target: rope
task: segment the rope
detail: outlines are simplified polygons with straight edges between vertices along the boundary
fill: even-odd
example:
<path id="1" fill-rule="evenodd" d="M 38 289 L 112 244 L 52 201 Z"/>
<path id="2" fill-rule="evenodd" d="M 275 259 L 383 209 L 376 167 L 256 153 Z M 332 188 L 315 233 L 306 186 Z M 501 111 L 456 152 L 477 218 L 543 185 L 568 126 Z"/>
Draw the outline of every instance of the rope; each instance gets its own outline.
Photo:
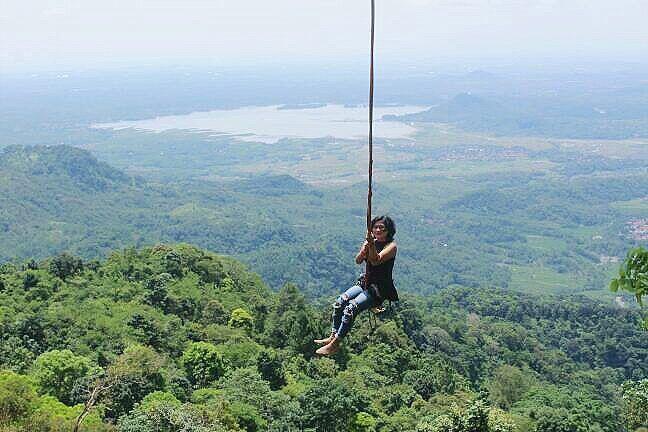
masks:
<path id="1" fill-rule="evenodd" d="M 372 211 L 372 185 L 373 151 L 373 125 L 374 71 L 374 38 L 375 16 L 375 0 L 371 0 L 371 32 L 370 65 L 369 105 L 369 128 L 368 143 L 369 149 L 368 172 L 367 212 L 366 216 L 367 228 L 368 233 L 371 229 Z M 365 279 L 367 285 L 369 281 L 370 265 L 368 259 L 367 261 L 365 271 Z"/>

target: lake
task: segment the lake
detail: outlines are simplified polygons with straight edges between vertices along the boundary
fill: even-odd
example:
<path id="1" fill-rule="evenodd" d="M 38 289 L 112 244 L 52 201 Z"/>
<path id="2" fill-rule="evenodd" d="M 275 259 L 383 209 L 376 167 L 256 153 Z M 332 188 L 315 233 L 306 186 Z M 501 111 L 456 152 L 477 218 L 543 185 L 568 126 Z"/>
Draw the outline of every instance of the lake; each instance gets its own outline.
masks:
<path id="1" fill-rule="evenodd" d="M 161 132 L 174 129 L 230 135 L 244 141 L 274 143 L 283 138 L 317 138 L 330 136 L 342 139 L 366 139 L 368 132 L 368 110 L 366 106 L 349 106 L 334 104 L 327 105 L 295 106 L 251 106 L 228 110 L 216 110 L 179 115 L 165 116 L 134 121 L 124 121 L 94 124 L 93 128 L 124 129 L 128 128 L 156 132 Z M 423 111 L 426 106 L 374 106 L 374 136 L 391 139 L 411 137 L 417 130 L 408 124 L 396 121 L 388 121 L 380 119 L 387 114 L 399 115 Z"/>

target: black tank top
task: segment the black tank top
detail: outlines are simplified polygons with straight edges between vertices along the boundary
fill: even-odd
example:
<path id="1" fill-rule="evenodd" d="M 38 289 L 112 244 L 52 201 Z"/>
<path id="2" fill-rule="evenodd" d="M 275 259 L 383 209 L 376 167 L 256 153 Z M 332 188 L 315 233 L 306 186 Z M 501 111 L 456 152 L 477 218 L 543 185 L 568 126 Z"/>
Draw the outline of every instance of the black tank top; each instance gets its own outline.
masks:
<path id="1" fill-rule="evenodd" d="M 369 269 L 369 286 L 374 283 L 378 288 L 379 294 L 383 300 L 398 301 L 398 295 L 395 286 L 394 286 L 392 273 L 395 260 L 395 257 L 391 259 L 375 266 L 367 262 Z M 381 242 L 375 241 L 376 252 L 380 253 L 389 242 Z"/>

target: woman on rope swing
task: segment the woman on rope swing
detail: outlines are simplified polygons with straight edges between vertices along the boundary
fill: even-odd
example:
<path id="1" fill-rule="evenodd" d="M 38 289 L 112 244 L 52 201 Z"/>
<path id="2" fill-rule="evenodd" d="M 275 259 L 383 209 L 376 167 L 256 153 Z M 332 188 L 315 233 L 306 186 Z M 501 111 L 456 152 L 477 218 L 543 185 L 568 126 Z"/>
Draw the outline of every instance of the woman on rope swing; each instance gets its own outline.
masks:
<path id="1" fill-rule="evenodd" d="M 323 346 L 316 350 L 316 354 L 323 355 L 332 355 L 338 351 L 342 340 L 349 332 L 357 315 L 363 311 L 372 308 L 379 308 L 384 300 L 398 301 L 398 295 L 393 282 L 392 273 L 397 247 L 394 237 L 396 230 L 395 224 L 389 216 L 380 216 L 371 220 L 371 228 L 368 232 L 366 239 L 355 258 L 356 265 L 367 261 L 368 281 L 364 274 L 354 286 L 350 288 L 340 295 L 333 304 L 332 325 L 332 332 L 328 338 L 313 341 Z"/>

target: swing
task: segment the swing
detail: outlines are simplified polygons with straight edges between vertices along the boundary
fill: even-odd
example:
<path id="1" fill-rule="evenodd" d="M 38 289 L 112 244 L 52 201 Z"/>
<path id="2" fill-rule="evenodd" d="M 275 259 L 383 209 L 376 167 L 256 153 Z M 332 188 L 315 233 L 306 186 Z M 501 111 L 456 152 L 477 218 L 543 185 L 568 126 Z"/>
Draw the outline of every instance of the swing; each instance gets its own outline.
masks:
<path id="1" fill-rule="evenodd" d="M 367 201 L 366 222 L 368 238 L 372 233 L 372 191 L 373 169 L 373 115 L 374 83 L 374 56 L 375 0 L 371 0 L 371 39 L 369 105 L 369 128 L 368 143 L 369 147 L 368 170 L 368 184 Z M 331 355 L 338 351 L 340 342 L 334 329 L 329 338 L 313 340 L 317 344 L 325 344 L 314 352 L 319 355 Z M 377 328 L 376 321 L 376 316 L 387 309 L 380 304 L 369 309 L 369 320 L 371 328 L 371 334 Z M 372 269 L 369 258 L 367 255 L 366 261 L 364 277 L 361 287 L 371 289 L 377 285 L 371 283 L 370 276 Z M 354 307 L 351 300 L 343 312 L 352 320 L 354 316 Z M 390 301 L 390 309 L 392 299 L 397 301 L 398 297 L 393 286 L 394 295 L 390 294 L 386 299 Z M 339 308 L 343 305 L 337 303 L 333 306 Z M 351 306 L 349 313 L 345 310 Z M 391 276 L 391 266 L 389 270 Z M 359 279 L 356 283 L 361 283 Z M 371 321 L 373 317 L 374 325 Z M 368 288 L 365 284 L 369 284 Z"/>
<path id="2" fill-rule="evenodd" d="M 372 191 L 373 169 L 373 111 L 374 89 L 374 45 L 375 23 L 375 0 L 371 0 L 371 27 L 370 60 L 370 76 L 369 99 L 369 123 L 368 146 L 369 153 L 368 162 L 368 183 L 367 206 L 366 219 L 367 229 L 368 233 L 372 228 L 371 224 L 372 218 Z M 386 307 L 381 305 L 370 308 L 374 321 L 374 326 L 371 327 L 373 331 L 376 327 L 376 316 L 386 311 Z M 370 267 L 368 260 L 365 266 L 365 278 L 369 281 Z M 372 316 L 370 314 L 370 326 Z M 390 306 L 391 308 L 391 299 Z"/>
<path id="3" fill-rule="evenodd" d="M 374 88 L 374 38 L 375 16 L 375 0 L 371 0 L 371 26 L 370 59 L 370 76 L 369 99 L 369 123 L 368 146 L 368 182 L 367 205 L 366 218 L 367 232 L 370 232 L 371 228 L 372 214 L 372 191 L 373 157 L 373 110 Z M 369 282 L 370 270 L 370 266 L 368 260 L 367 260 L 365 268 L 365 280 Z"/>

